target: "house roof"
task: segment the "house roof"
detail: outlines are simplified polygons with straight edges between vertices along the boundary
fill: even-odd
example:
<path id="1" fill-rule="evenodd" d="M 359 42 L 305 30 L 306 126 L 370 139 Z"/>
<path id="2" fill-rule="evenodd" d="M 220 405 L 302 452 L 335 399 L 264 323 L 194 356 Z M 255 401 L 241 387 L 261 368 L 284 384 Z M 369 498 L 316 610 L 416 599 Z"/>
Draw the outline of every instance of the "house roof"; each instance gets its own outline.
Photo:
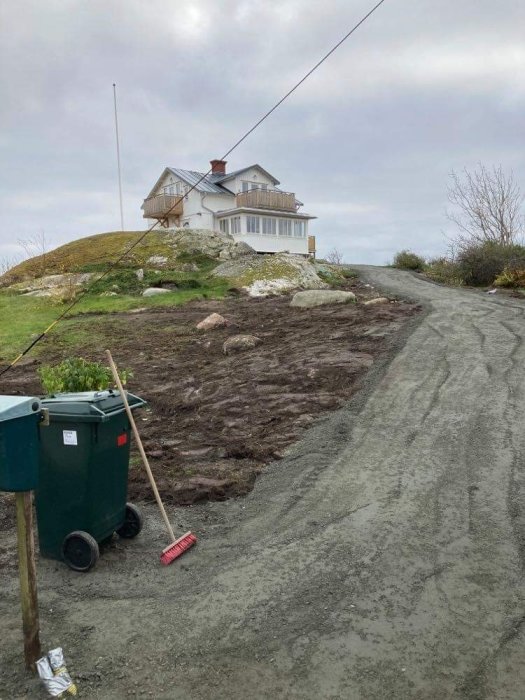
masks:
<path id="1" fill-rule="evenodd" d="M 198 191 L 207 193 L 232 195 L 232 192 L 226 188 L 221 186 L 221 183 L 233 178 L 240 174 L 254 168 L 258 169 L 263 173 L 276 185 L 280 184 L 278 180 L 258 164 L 254 164 L 245 168 L 239 169 L 226 174 L 216 173 L 209 174 L 204 177 L 204 173 L 176 168 L 166 167 L 146 198 L 152 197 L 155 193 L 161 182 L 167 173 L 171 173 L 178 178 L 193 187 Z"/>
<path id="2" fill-rule="evenodd" d="M 275 186 L 281 183 L 272 175 L 258 164 L 253 164 L 253 165 L 224 174 L 218 174 L 210 176 L 215 178 L 215 182 L 222 182 L 235 177 L 245 172 L 254 168 L 258 169 L 266 175 L 272 181 Z"/>
<path id="3" fill-rule="evenodd" d="M 168 170 L 191 186 L 197 186 L 194 188 L 198 191 L 219 194 L 232 194 L 232 193 L 219 185 L 213 175 L 207 175 L 205 178 L 203 173 L 175 168 L 170 167 Z M 204 177 L 201 182 L 198 181 Z"/>

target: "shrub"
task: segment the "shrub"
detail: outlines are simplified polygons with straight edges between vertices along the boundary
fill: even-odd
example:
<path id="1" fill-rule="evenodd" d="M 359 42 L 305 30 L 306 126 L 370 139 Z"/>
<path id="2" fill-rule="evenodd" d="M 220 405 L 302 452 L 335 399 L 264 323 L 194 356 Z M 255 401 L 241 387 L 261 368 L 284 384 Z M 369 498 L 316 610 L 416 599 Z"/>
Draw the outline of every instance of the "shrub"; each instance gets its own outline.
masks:
<path id="1" fill-rule="evenodd" d="M 428 277 L 437 282 L 454 286 L 460 286 L 464 284 L 459 271 L 458 266 L 454 261 L 444 257 L 440 257 L 429 261 L 425 270 L 425 273 Z"/>
<path id="2" fill-rule="evenodd" d="M 496 277 L 494 284 L 499 287 L 521 288 L 525 288 L 525 268 L 517 269 L 505 268 L 501 274 Z"/>
<path id="3" fill-rule="evenodd" d="M 68 358 L 56 366 L 43 365 L 39 368 L 38 372 L 44 391 L 48 394 L 68 392 L 97 391 L 107 389 L 112 385 L 113 381 L 111 369 L 97 362 L 91 362 L 81 358 Z M 127 379 L 133 376 L 130 370 L 126 369 L 119 372 L 122 383 L 126 384 Z"/>
<path id="4" fill-rule="evenodd" d="M 465 284 L 476 286 L 485 286 L 492 285 L 497 277 L 501 275 L 505 269 L 515 270 L 525 268 L 525 247 L 518 245 L 502 245 L 501 243 L 487 242 L 482 244 L 472 245 L 460 251 L 457 256 L 457 265 L 460 276 Z"/>
<path id="5" fill-rule="evenodd" d="M 402 250 L 395 255 L 393 263 L 394 267 L 401 269 L 416 271 L 422 271 L 425 267 L 425 261 L 423 258 L 412 252 L 407 250 Z"/>

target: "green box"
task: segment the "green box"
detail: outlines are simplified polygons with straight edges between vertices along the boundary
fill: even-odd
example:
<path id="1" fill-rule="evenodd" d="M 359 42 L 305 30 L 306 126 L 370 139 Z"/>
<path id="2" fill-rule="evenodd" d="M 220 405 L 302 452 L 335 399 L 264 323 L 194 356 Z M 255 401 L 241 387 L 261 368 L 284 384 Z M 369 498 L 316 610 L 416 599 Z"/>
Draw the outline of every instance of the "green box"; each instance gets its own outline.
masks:
<path id="1" fill-rule="evenodd" d="M 90 535 L 98 543 L 109 537 L 122 526 L 125 520 L 130 444 L 130 425 L 120 393 L 109 391 L 58 394 L 42 400 L 42 407 L 49 410 L 49 425 L 40 428 L 40 478 L 36 496 L 36 502 L 40 553 L 45 557 L 68 561 L 63 554 L 64 539 L 72 532 L 81 531 Z M 128 393 L 128 401 L 132 409 L 146 404 L 141 398 Z"/>
<path id="2" fill-rule="evenodd" d="M 1 395 L 0 400 L 0 491 L 16 492 L 29 491 L 35 489 L 38 483 L 38 465 L 39 445 L 38 424 L 41 419 L 41 404 L 39 399 L 35 397 Z"/>

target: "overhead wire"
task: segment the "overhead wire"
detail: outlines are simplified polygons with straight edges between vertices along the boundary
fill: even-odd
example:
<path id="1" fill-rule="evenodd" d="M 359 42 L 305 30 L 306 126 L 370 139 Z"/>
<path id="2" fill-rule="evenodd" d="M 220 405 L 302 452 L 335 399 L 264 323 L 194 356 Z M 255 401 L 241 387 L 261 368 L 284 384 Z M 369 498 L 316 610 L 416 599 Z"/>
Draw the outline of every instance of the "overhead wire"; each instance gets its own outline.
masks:
<path id="1" fill-rule="evenodd" d="M 202 182 L 213 172 L 212 166 L 183 194 L 182 193 L 161 219 L 153 224 L 131 245 L 95 280 L 89 284 L 79 293 L 68 307 L 9 364 L 0 371 L 0 377 L 13 367 L 61 321 L 65 318 L 74 307 L 78 305 L 83 298 L 123 260 L 127 257 L 132 250 L 139 245 L 156 226 L 160 224 L 168 223 L 170 213 Z M 330 57 L 339 47 L 349 39 L 352 35 L 386 0 L 380 0 L 310 69 L 291 89 L 290 89 L 248 130 L 231 146 L 219 160 L 224 160 L 240 145 L 274 112 Z"/>

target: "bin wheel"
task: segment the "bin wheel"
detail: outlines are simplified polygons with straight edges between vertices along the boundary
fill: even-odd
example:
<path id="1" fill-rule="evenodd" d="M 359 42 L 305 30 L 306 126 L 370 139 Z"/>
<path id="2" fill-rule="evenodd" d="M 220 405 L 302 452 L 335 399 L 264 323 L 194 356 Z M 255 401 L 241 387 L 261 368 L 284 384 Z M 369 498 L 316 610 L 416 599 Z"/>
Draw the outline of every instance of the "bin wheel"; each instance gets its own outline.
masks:
<path id="1" fill-rule="evenodd" d="M 99 547 L 97 542 L 89 533 L 82 531 L 74 531 L 67 535 L 62 546 L 62 551 L 64 560 L 71 569 L 82 572 L 87 572 L 95 565 L 99 558 Z"/>
<path id="2" fill-rule="evenodd" d="M 143 528 L 143 518 L 139 509 L 133 503 L 127 503 L 125 511 L 125 519 L 123 524 L 116 531 L 119 536 L 127 539 L 131 539 L 137 536 Z"/>

